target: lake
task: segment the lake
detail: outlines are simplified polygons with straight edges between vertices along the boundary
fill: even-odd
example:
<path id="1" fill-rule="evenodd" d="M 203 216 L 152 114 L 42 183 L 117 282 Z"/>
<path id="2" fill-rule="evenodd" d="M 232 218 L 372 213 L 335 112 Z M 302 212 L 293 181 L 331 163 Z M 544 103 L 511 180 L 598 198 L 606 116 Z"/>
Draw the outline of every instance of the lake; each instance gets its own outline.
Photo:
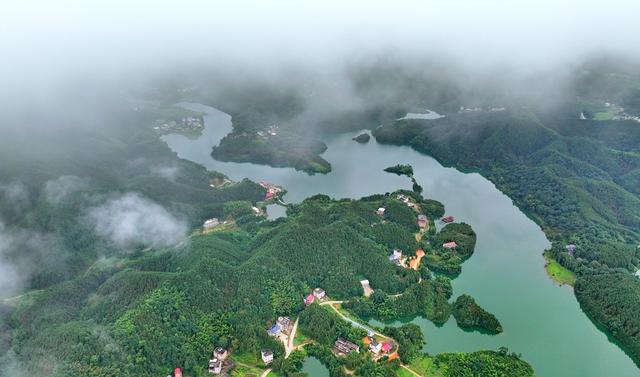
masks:
<path id="1" fill-rule="evenodd" d="M 287 168 L 276 168 L 248 163 L 219 162 L 210 157 L 211 150 L 231 129 L 231 119 L 228 115 L 205 105 L 180 103 L 185 108 L 206 113 L 204 134 L 195 140 L 176 134 L 162 136 L 163 140 L 182 158 L 190 160 L 227 175 L 234 180 L 249 178 L 255 181 L 265 180 L 285 187 L 288 191 L 285 200 L 293 203 L 320 192 L 336 198 L 356 198 L 377 193 L 391 192 L 401 188 L 412 189 L 408 178 L 384 172 L 383 168 L 400 163 L 413 165 L 415 177 L 424 190 L 423 196 L 441 201 L 445 205 L 446 213 L 455 216 L 456 221 L 469 223 L 478 235 L 475 254 L 463 264 L 461 275 L 453 281 L 454 297 L 466 293 L 474 297 L 481 306 L 498 317 L 505 331 L 498 335 L 487 335 L 458 328 L 453 317 L 441 328 L 419 317 L 412 321 L 423 329 L 427 342 L 424 350 L 431 353 L 483 350 L 506 346 L 532 364 L 538 376 L 624 377 L 640 375 L 640 371 L 629 357 L 588 319 L 581 309 L 570 287 L 557 285 L 546 275 L 542 253 L 550 244 L 539 227 L 524 214 L 490 182 L 478 174 L 469 174 L 441 166 L 436 160 L 406 147 L 382 145 L 373 141 L 362 145 L 350 139 L 362 131 L 326 138 L 328 149 L 322 156 L 332 164 L 332 173 L 312 176 Z"/>

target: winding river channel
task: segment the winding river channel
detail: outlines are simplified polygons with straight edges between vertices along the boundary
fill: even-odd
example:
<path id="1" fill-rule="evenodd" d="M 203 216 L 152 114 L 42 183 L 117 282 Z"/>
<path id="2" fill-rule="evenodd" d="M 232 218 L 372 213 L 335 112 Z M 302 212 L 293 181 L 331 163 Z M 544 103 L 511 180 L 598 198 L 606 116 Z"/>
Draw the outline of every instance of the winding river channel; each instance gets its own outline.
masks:
<path id="1" fill-rule="evenodd" d="M 329 150 L 322 156 L 331 163 L 333 171 L 329 174 L 312 176 L 286 168 L 277 168 L 247 163 L 232 163 L 216 161 L 210 156 L 211 150 L 232 129 L 230 116 L 213 108 L 197 104 L 180 103 L 184 108 L 205 113 L 205 129 L 201 137 L 193 140 L 177 134 L 163 136 L 163 140 L 182 158 L 190 160 L 227 175 L 235 181 L 246 177 L 256 181 L 266 180 L 285 187 L 288 191 L 285 200 L 293 203 L 320 192 L 336 198 L 353 198 L 411 187 L 409 179 L 384 172 L 384 168 L 398 163 L 413 164 L 416 179 L 424 188 L 423 196 L 444 202 L 447 214 L 455 215 L 457 221 L 469 223 L 478 235 L 475 253 L 463 266 L 461 275 L 453 281 L 454 298 L 463 293 L 470 294 L 486 309 L 497 316 L 505 331 L 498 335 L 487 335 L 458 328 L 452 316 L 444 326 L 438 327 L 425 319 L 417 318 L 412 321 L 423 329 L 427 342 L 424 350 L 432 353 L 496 349 L 502 345 L 520 354 L 532 364 L 538 376 L 549 377 L 571 376 L 592 377 L 610 376 L 623 377 L 640 375 L 639 369 L 627 355 L 590 321 L 582 311 L 570 287 L 556 285 L 545 273 L 542 252 L 550 245 L 542 231 L 490 182 L 478 174 L 467 174 L 452 168 L 445 168 L 432 158 L 405 147 L 380 145 L 373 140 L 365 145 L 350 140 L 358 131 L 325 139 Z M 324 375 L 311 373 L 312 377 Z"/>

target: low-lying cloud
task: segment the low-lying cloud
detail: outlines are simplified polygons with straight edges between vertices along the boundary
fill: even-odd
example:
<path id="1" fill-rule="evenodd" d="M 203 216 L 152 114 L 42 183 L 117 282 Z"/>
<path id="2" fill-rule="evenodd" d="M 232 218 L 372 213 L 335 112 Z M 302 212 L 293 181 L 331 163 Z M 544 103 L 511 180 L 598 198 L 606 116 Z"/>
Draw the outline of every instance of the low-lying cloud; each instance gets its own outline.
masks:
<path id="1" fill-rule="evenodd" d="M 177 166 L 168 166 L 164 165 L 166 166 L 155 166 L 150 169 L 152 173 L 158 176 L 168 180 L 171 181 L 175 181 L 178 173 L 179 173 L 179 167 Z"/>
<path id="2" fill-rule="evenodd" d="M 96 233 L 108 239 L 116 246 L 123 249 L 131 249 L 137 246 L 146 246 L 161 247 L 176 244 L 185 237 L 188 229 L 186 222 L 173 215 L 162 206 L 136 193 L 127 193 L 118 198 L 112 199 L 103 204 L 88 211 L 88 218 L 94 228 Z"/>
<path id="3" fill-rule="evenodd" d="M 19 182 L 11 182 L 9 183 L 0 183 L 0 200 L 6 203 L 8 203 L 10 208 L 17 212 L 19 212 L 30 206 L 29 194 L 26 187 L 23 183 Z"/>
<path id="4" fill-rule="evenodd" d="M 61 250 L 59 239 L 53 234 L 34 231 L 33 230 L 13 227 L 9 226 L 0 218 L 0 298 L 5 298 L 13 296 L 27 287 L 36 267 L 36 263 L 47 263 L 46 261 L 53 256 L 57 258 L 63 257 Z"/>
<path id="5" fill-rule="evenodd" d="M 68 196 L 73 193 L 86 187 L 88 184 L 88 180 L 72 175 L 65 175 L 67 176 L 62 176 L 54 180 L 47 181 L 45 184 L 45 193 L 47 200 L 51 203 L 58 204 Z"/>
<path id="6" fill-rule="evenodd" d="M 16 242 L 14 235 L 7 231 L 4 223 L 0 222 L 0 298 L 6 298 L 19 290 L 23 285 L 22 275 L 19 270 L 19 267 L 9 260 L 9 256 L 8 255 L 15 246 Z"/>

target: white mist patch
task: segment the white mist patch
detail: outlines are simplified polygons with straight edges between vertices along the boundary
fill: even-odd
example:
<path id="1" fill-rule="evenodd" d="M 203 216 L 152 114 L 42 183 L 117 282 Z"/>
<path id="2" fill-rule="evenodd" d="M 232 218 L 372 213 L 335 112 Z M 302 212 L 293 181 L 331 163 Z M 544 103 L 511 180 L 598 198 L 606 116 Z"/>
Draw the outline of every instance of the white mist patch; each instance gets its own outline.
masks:
<path id="1" fill-rule="evenodd" d="M 23 183 L 19 182 L 12 182 L 10 183 L 0 183 L 0 200 L 3 200 L 11 204 L 12 208 L 16 211 L 21 211 L 26 208 L 30 205 L 29 195 L 28 191 L 26 187 Z"/>
<path id="2" fill-rule="evenodd" d="M 62 255 L 58 240 L 55 235 L 33 231 L 28 229 L 16 228 L 8 227 L 4 221 L 0 218 L 0 298 L 7 298 L 19 293 L 26 285 L 36 267 L 34 263 L 47 263 L 47 258 L 53 254 Z"/>
<path id="3" fill-rule="evenodd" d="M 89 210 L 88 217 L 97 233 L 107 238 L 116 246 L 127 249 L 140 245 L 158 247 L 167 246 L 175 244 L 185 237 L 187 230 L 187 224 L 173 215 L 160 205 L 135 193 L 128 193 L 118 198 L 109 200 L 102 205 Z"/>
<path id="4" fill-rule="evenodd" d="M 50 180 L 45 183 L 45 188 L 44 190 L 47 200 L 52 203 L 57 204 L 63 200 L 69 195 L 88 186 L 88 180 L 72 175 L 65 175 L 67 176 L 62 176 L 54 180 Z"/>
<path id="5" fill-rule="evenodd" d="M 156 166 L 151 168 L 151 172 L 154 174 L 170 181 L 175 181 L 176 178 L 179 171 L 179 167 L 175 166 Z"/>
<path id="6" fill-rule="evenodd" d="M 18 267 L 9 260 L 7 255 L 15 245 L 15 237 L 5 229 L 4 223 L 0 222 L 0 298 L 4 298 L 8 297 L 14 293 L 19 291 L 22 286 L 23 281 Z"/>

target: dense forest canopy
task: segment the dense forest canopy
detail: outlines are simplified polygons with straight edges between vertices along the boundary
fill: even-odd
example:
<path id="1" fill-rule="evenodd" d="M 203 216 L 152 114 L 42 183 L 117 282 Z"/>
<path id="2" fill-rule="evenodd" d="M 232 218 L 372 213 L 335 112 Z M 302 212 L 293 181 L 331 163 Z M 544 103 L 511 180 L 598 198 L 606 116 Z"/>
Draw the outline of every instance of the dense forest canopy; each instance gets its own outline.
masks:
<path id="1" fill-rule="evenodd" d="M 587 314 L 614 334 L 638 359 L 637 316 L 633 305 L 623 303 L 640 293 L 640 280 L 631 275 L 640 267 L 640 190 L 640 150 L 637 142 L 640 132 L 637 122 L 629 119 L 579 119 L 585 99 L 601 103 L 608 101 L 624 104 L 624 111 L 630 114 L 640 114 L 637 104 L 638 91 L 631 89 L 640 83 L 640 75 L 624 73 L 608 79 L 605 69 L 612 69 L 611 65 L 594 65 L 573 84 L 580 99 L 563 101 L 552 108 L 533 107 L 495 111 L 460 111 L 435 120 L 399 120 L 373 131 L 378 142 L 407 145 L 433 156 L 448 165 L 480 172 L 495 183 L 504 192 L 514 199 L 515 203 L 542 226 L 552 244 L 551 254 L 564 266 L 577 273 L 576 294 Z M 613 292 L 596 300 L 591 296 L 598 288 Z M 566 245 L 575 245 L 575 251 L 568 252 Z M 613 80 L 603 89 L 602 82 Z M 615 276 L 627 276 L 623 280 Z"/>
<path id="2" fill-rule="evenodd" d="M 318 343 L 305 352 L 320 355 L 340 336 L 359 342 L 364 332 L 316 304 L 304 309 L 302 298 L 314 287 L 323 287 L 334 299 L 351 299 L 364 294 L 360 280 L 366 277 L 380 294 L 402 294 L 406 315 L 428 314 L 434 318 L 449 314 L 450 284 L 446 278 L 433 279 L 425 267 L 418 271 L 397 266 L 387 258 L 392 249 L 401 248 L 410 254 L 422 246 L 426 250 L 432 237 L 457 239 L 469 254 L 473 249 L 473 231 L 434 233 L 418 243 L 415 238 L 417 213 L 399 200 L 398 195 L 408 195 L 430 216 L 442 216 L 442 204 L 407 190 L 355 200 L 335 200 L 321 194 L 288 207 L 288 217 L 272 221 L 253 213 L 252 206 L 261 205 L 266 189 L 248 180 L 221 184 L 227 177 L 175 157 L 149 128 L 137 127 L 167 113 L 131 112 L 108 137 L 97 138 L 82 134 L 65 135 L 84 147 L 67 153 L 81 153 L 89 144 L 94 153 L 80 156 L 72 163 L 61 156 L 47 155 L 38 160 L 14 150 L 6 155 L 11 164 L 36 167 L 46 164 L 49 169 L 7 170 L 2 180 L 16 183 L 2 195 L 22 195 L 23 202 L 4 200 L 0 209 L 3 217 L 13 222 L 3 232 L 37 231 L 58 248 L 48 256 L 52 259 L 30 272 L 22 288 L 27 294 L 3 301 L 2 334 L 0 365 L 13 373 L 74 376 L 165 375 L 178 365 L 190 376 L 203 375 L 212 347 L 220 346 L 255 360 L 263 348 L 273 349 L 276 359 L 273 366 L 286 376 L 295 376 L 301 366 L 299 353 L 285 360 L 283 345 L 267 335 L 266 329 L 280 316 L 300 316 L 301 332 Z M 388 329 L 401 342 L 401 357 L 408 361 L 419 351 L 423 338 L 416 331 Z M 226 221 L 219 229 L 207 232 L 197 230 L 205 219 L 213 217 Z M 382 367 L 365 358 L 351 361 L 350 366 L 367 376 L 366 369 Z M 32 255 L 16 254 L 14 258 L 42 258 L 35 246 Z M 145 237 L 158 229 L 171 237 Z M 382 218 L 376 211 L 380 206 L 388 209 Z M 384 367 L 394 374 L 397 363 Z M 412 302 L 413 295 L 422 297 L 420 302 Z M 131 162 L 139 152 L 143 157 Z M 439 315 L 437 305 L 445 307 Z M 324 360 L 331 366 L 331 356 Z"/>

